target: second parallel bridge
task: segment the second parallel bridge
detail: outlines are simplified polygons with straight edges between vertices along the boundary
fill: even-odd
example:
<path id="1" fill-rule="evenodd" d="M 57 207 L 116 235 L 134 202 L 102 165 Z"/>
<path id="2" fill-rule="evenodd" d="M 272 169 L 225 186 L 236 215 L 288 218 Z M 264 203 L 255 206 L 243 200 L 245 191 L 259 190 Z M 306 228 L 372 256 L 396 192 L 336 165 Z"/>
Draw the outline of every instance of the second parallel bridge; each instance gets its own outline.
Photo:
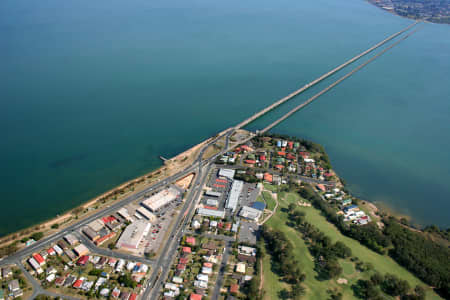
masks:
<path id="1" fill-rule="evenodd" d="M 309 88 L 313 86 L 337 72 L 366 55 L 408 30 L 414 26 L 420 21 L 416 21 L 405 28 L 393 34 L 375 45 L 364 51 L 340 65 L 307 84 L 301 88 L 295 91 L 283 98 L 275 102 L 267 107 L 256 113 L 254 115 L 235 126 L 235 129 L 239 129 L 247 125 L 273 109 L 293 98 Z"/>

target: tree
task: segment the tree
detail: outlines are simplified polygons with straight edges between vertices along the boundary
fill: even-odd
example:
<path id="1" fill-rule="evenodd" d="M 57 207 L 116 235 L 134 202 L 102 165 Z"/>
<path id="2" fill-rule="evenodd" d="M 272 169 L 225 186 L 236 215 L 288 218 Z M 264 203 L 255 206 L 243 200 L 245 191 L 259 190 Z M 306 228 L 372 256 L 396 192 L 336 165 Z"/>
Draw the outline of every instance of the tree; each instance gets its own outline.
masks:
<path id="1" fill-rule="evenodd" d="M 44 233 L 42 232 L 37 232 L 33 233 L 30 237 L 36 241 L 42 239 L 44 237 Z"/>
<path id="2" fill-rule="evenodd" d="M 351 249 L 342 242 L 340 241 L 339 241 L 335 243 L 333 247 L 333 251 L 337 257 L 343 258 L 347 258 L 351 256 L 352 254 L 352 253 Z"/>
<path id="3" fill-rule="evenodd" d="M 130 274 L 125 274 L 118 277 L 118 281 L 119 283 L 124 285 L 125 287 L 134 288 L 137 286 L 137 283 L 132 279 Z"/>
<path id="4" fill-rule="evenodd" d="M 381 285 L 382 290 L 386 293 L 392 296 L 403 296 L 407 294 L 410 288 L 409 283 L 405 280 L 400 279 L 394 275 L 390 274 L 386 274 L 384 278 L 383 282 Z"/>
<path id="5" fill-rule="evenodd" d="M 383 281 L 383 276 L 379 273 L 377 272 L 370 277 L 370 281 L 375 285 L 380 285 Z"/>

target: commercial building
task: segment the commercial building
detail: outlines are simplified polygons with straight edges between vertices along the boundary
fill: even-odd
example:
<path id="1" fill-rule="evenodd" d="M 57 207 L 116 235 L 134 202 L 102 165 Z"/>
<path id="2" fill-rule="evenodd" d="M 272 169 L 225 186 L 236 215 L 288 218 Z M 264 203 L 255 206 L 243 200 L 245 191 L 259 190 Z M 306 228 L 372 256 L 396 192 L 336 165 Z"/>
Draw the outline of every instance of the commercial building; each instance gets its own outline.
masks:
<path id="1" fill-rule="evenodd" d="M 95 241 L 100 238 L 100 235 L 89 226 L 87 226 L 83 228 L 83 232 L 91 241 Z"/>
<path id="2" fill-rule="evenodd" d="M 87 255 L 89 252 L 88 248 L 85 245 L 81 244 L 79 245 L 73 249 L 76 254 L 80 257 L 81 256 Z"/>
<path id="3" fill-rule="evenodd" d="M 227 209 L 231 209 L 233 213 L 236 209 L 239 201 L 239 197 L 243 187 L 243 181 L 238 180 L 234 180 L 232 186 L 231 185 L 231 190 L 228 196 L 227 202 L 226 203 L 226 207 Z"/>
<path id="4" fill-rule="evenodd" d="M 203 208 L 199 208 L 197 212 L 198 214 L 202 216 L 213 217 L 224 218 L 225 216 L 225 211 L 216 210 Z"/>
<path id="5" fill-rule="evenodd" d="M 243 218 L 251 220 L 256 221 L 260 218 L 262 212 L 258 209 L 246 206 L 243 206 L 240 212 L 239 216 Z"/>
<path id="6" fill-rule="evenodd" d="M 221 196 L 221 193 L 212 191 L 210 190 L 209 190 L 205 192 L 205 195 L 208 196 L 217 198 Z"/>
<path id="7" fill-rule="evenodd" d="M 77 243 L 78 241 L 78 239 L 72 234 L 66 234 L 68 235 L 64 236 L 64 240 L 70 245 L 73 245 Z"/>
<path id="8" fill-rule="evenodd" d="M 126 228 L 120 237 L 116 245 L 119 248 L 138 249 L 139 245 L 142 240 L 148 233 L 150 229 L 151 225 L 150 223 L 144 220 L 138 220 L 126 227 Z"/>
<path id="9" fill-rule="evenodd" d="M 181 194 L 179 190 L 172 186 L 167 189 L 161 191 L 143 201 L 141 204 L 146 208 L 153 212 L 157 211 L 161 208 L 173 201 L 177 199 L 180 195 Z"/>
<path id="10" fill-rule="evenodd" d="M 144 207 L 139 207 L 136 211 L 146 219 L 151 222 L 155 222 L 156 220 L 156 216 L 151 212 Z"/>
<path id="11" fill-rule="evenodd" d="M 219 203 L 218 202 L 217 200 L 213 199 L 208 199 L 207 198 L 206 203 L 208 206 L 217 207 Z"/>
<path id="12" fill-rule="evenodd" d="M 30 258 L 29 260 L 28 258 L 28 262 L 33 269 L 39 274 L 41 274 L 43 271 L 40 265 L 34 258 Z"/>
<path id="13" fill-rule="evenodd" d="M 88 225 L 93 231 L 98 232 L 104 227 L 104 223 L 101 220 L 97 219 L 95 220 L 88 224 Z"/>
<path id="14" fill-rule="evenodd" d="M 229 169 L 221 168 L 219 171 L 218 175 L 222 177 L 224 177 L 228 178 L 232 180 L 233 179 L 235 174 L 235 170 L 231 169 Z"/>
<path id="15" fill-rule="evenodd" d="M 131 222 L 132 220 L 132 219 L 129 214 L 128 210 L 125 208 L 123 207 L 119 210 L 118 210 L 117 214 L 126 220 Z"/>

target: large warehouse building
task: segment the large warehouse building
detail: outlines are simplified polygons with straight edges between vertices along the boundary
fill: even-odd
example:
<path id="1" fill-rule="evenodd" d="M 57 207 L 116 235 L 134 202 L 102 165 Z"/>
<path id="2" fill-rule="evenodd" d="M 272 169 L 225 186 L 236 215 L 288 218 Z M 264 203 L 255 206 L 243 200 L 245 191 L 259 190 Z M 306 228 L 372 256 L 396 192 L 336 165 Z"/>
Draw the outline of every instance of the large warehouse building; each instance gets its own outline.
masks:
<path id="1" fill-rule="evenodd" d="M 161 208 L 173 201 L 177 199 L 180 196 L 181 192 L 177 189 L 172 186 L 167 189 L 161 191 L 143 201 L 141 204 L 146 208 L 153 212 L 157 211 Z"/>
<path id="2" fill-rule="evenodd" d="M 219 171 L 218 175 L 222 177 L 224 177 L 228 178 L 232 180 L 233 179 L 235 174 L 235 170 L 231 169 L 229 169 L 221 168 Z"/>
<path id="3" fill-rule="evenodd" d="M 238 180 L 234 180 L 232 186 L 231 185 L 231 190 L 228 196 L 227 202 L 226 203 L 226 207 L 227 209 L 231 209 L 233 213 L 236 209 L 239 201 L 239 197 L 243 187 L 243 181 Z"/>
<path id="4" fill-rule="evenodd" d="M 150 229 L 151 225 L 150 223 L 144 220 L 138 220 L 127 226 L 126 228 L 120 237 L 116 245 L 119 248 L 137 249 L 140 243 L 143 239 L 148 233 Z"/>

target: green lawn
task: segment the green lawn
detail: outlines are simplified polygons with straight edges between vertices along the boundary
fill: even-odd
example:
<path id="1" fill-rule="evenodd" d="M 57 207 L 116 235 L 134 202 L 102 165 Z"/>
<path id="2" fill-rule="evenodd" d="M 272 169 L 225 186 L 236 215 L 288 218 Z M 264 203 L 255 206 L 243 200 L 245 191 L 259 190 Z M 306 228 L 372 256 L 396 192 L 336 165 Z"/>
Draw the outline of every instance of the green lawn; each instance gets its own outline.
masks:
<path id="1" fill-rule="evenodd" d="M 296 259 L 299 261 L 306 276 L 304 284 L 307 289 L 307 293 L 304 299 L 326 299 L 330 296 L 326 293 L 326 289 L 333 288 L 341 289 L 345 299 L 354 299 L 353 292 L 350 287 L 355 282 L 359 279 L 367 279 L 372 273 L 365 272 L 361 273 L 356 271 L 353 263 L 348 260 L 339 260 L 344 272 L 340 277 L 347 279 L 348 285 L 338 285 L 335 280 L 325 281 L 320 281 L 315 278 L 317 274 L 314 270 L 314 262 L 300 234 L 295 230 L 286 225 L 287 213 L 281 211 L 281 208 L 286 208 L 291 203 L 296 203 L 300 200 L 304 201 L 297 193 L 280 193 L 278 199 L 280 206 L 276 213 L 266 224 L 273 228 L 284 231 L 289 239 L 293 244 L 296 250 Z M 306 221 L 312 224 L 327 235 L 334 241 L 342 241 L 352 249 L 353 256 L 357 257 L 364 262 L 370 262 L 374 267 L 374 269 L 383 274 L 390 273 L 408 281 L 412 287 L 419 284 L 427 288 L 427 286 L 389 257 L 380 255 L 363 246 L 357 241 L 342 235 L 335 226 L 327 221 L 320 213 L 320 211 L 312 207 L 300 207 L 298 208 L 306 213 Z M 427 292 L 427 299 L 441 299 L 429 289 Z M 273 290 L 276 285 L 267 285 L 263 285 L 271 288 L 267 290 Z M 264 265 L 264 278 L 266 279 L 266 268 Z M 272 273 L 267 275 L 268 277 L 276 275 Z M 267 278 L 268 282 L 274 279 Z M 271 291 L 266 291 L 267 296 Z M 267 299 L 277 299 L 275 298 L 269 298 L 266 296 Z"/>
<path id="2" fill-rule="evenodd" d="M 264 257 L 263 262 L 264 281 L 263 283 L 264 295 L 264 299 L 267 300 L 275 299 L 279 299 L 279 293 L 283 288 L 288 288 L 287 284 L 281 281 L 278 275 L 272 272 L 271 267 L 271 262 L 270 255 L 266 254 Z"/>
<path id="3" fill-rule="evenodd" d="M 277 192 L 278 190 L 278 186 L 267 183 L 263 183 L 265 189 L 273 192 Z"/>
<path id="4" fill-rule="evenodd" d="M 273 211 L 275 207 L 276 203 L 275 201 L 269 192 L 265 191 L 262 192 L 262 197 L 265 201 L 266 205 L 266 208 Z"/>

